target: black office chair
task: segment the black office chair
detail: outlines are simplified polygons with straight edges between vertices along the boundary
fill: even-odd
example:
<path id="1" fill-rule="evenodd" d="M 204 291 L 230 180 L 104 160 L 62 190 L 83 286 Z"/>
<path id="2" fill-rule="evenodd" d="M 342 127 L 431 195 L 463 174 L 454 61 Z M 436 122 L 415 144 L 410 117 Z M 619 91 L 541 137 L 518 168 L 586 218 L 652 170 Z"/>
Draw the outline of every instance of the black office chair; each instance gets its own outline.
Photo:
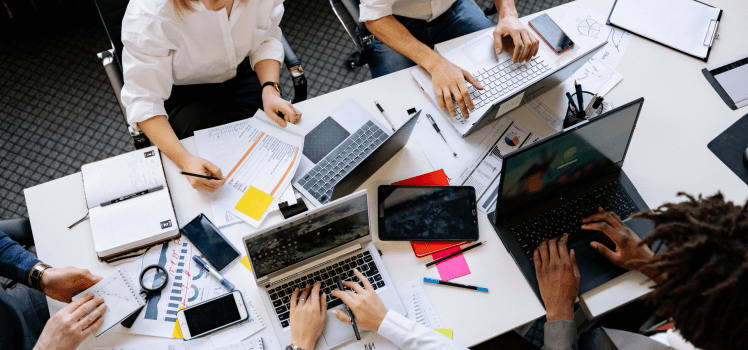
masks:
<path id="1" fill-rule="evenodd" d="M 19 219 L 14 219 L 0 220 L 0 231 L 8 235 L 12 239 L 27 249 L 32 246 L 34 246 L 34 241 L 31 229 L 29 218 L 21 218 Z M 3 285 L 5 289 L 11 288 L 17 282 L 8 280 L 4 280 Z"/>
<path id="2" fill-rule="evenodd" d="M 94 2 L 101 18 L 112 48 L 98 53 L 97 56 L 101 62 L 112 87 L 112 89 L 119 104 L 124 120 L 127 125 L 126 111 L 121 102 L 121 90 L 124 84 L 121 60 L 123 45 L 121 41 L 121 24 L 129 0 L 95 0 Z M 294 86 L 294 96 L 292 103 L 303 101 L 307 98 L 307 81 L 300 61 L 291 48 L 284 35 L 281 37 L 285 55 L 284 62 L 291 74 Z M 136 149 L 139 149 L 150 146 L 150 142 L 143 132 L 128 126 L 129 131 Z M 283 97 L 289 99 L 287 95 Z"/>
<path id="3" fill-rule="evenodd" d="M 360 67 L 369 63 L 373 53 L 373 48 L 374 36 L 369 32 L 364 23 L 359 21 L 360 16 L 360 12 L 359 8 L 360 0 L 330 0 L 331 7 L 355 45 L 358 51 L 349 54 L 345 61 L 345 67 L 349 69 L 354 69 Z M 482 11 L 488 16 L 496 13 L 495 5 L 491 8 L 488 8 Z M 467 0 L 478 8 L 480 8 L 474 0 Z"/>

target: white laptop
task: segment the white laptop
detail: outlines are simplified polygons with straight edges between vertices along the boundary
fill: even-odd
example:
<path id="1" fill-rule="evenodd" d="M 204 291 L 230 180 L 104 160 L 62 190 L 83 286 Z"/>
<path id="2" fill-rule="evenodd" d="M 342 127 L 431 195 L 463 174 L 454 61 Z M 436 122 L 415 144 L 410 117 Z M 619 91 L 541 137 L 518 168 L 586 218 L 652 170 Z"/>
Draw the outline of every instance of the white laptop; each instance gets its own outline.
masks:
<path id="1" fill-rule="evenodd" d="M 464 118 L 456 102 L 454 104 L 457 115 L 453 117 L 447 113 L 443 113 L 462 137 L 488 124 L 498 117 L 558 85 L 567 79 L 605 45 L 607 41 L 571 59 L 558 63 L 559 57 L 550 57 L 542 48 L 530 61 L 521 63 L 512 63 L 512 51 L 507 49 L 497 56 L 494 50 L 493 31 L 487 32 L 443 54 L 446 59 L 466 70 L 479 80 L 484 90 L 478 90 L 468 84 L 475 107 L 474 111 L 469 111 L 469 118 Z M 430 74 L 421 67 L 410 71 L 413 77 L 434 102 L 438 105 Z"/>
<path id="2" fill-rule="evenodd" d="M 302 290 L 307 283 L 313 285 L 317 280 L 322 282 L 322 289 L 328 296 L 328 317 L 322 334 L 314 349 L 329 349 L 355 338 L 352 326 L 342 322 L 329 313 L 334 309 L 343 309 L 345 305 L 338 299 L 329 295 L 336 287 L 335 278 L 339 276 L 345 281 L 359 281 L 352 271 L 355 267 L 366 276 L 388 309 L 396 311 L 403 315 L 407 313 L 393 283 L 388 274 L 372 241 L 371 224 L 368 205 L 368 191 L 362 190 L 243 238 L 243 242 L 264 304 L 281 344 L 289 344 L 291 339 L 289 310 L 291 293 L 297 286 Z"/>

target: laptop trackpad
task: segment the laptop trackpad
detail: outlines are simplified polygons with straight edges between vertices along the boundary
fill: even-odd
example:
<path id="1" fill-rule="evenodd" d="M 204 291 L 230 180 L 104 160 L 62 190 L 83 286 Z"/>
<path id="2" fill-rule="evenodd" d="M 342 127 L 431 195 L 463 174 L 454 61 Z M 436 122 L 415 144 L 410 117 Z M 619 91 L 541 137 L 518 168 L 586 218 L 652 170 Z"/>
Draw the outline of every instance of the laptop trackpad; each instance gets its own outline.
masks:
<path id="1" fill-rule="evenodd" d="M 580 288 L 579 294 L 583 294 L 626 272 L 626 270 L 613 264 L 605 257 L 588 245 L 592 241 L 600 242 L 612 250 L 615 250 L 615 245 L 603 232 L 596 232 L 589 237 L 578 242 L 569 247 L 574 249 L 580 274 L 582 278 Z"/>
<path id="2" fill-rule="evenodd" d="M 355 337 L 355 334 L 351 325 L 340 321 L 336 317 L 329 312 L 332 310 L 328 310 L 327 317 L 322 335 L 329 348 L 340 344 Z M 345 309 L 342 305 L 332 309 L 334 310 L 340 310 L 345 312 Z"/>

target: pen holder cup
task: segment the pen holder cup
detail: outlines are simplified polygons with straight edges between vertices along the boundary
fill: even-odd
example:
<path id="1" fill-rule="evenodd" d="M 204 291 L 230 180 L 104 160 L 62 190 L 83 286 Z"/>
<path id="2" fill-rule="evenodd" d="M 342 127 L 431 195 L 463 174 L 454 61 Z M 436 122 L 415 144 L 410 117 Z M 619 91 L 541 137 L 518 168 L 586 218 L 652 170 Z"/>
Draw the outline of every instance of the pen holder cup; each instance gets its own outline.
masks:
<path id="1" fill-rule="evenodd" d="M 586 120 L 586 118 L 581 118 L 576 115 L 572 110 L 571 105 L 571 101 L 567 105 L 567 109 L 566 114 L 563 125 L 564 129 L 572 126 L 582 121 Z M 589 102 L 594 96 L 594 94 L 587 91 L 583 91 L 585 102 Z M 576 100 L 576 92 L 571 95 L 575 102 Z M 584 109 L 584 106 L 580 107 L 580 108 Z"/>

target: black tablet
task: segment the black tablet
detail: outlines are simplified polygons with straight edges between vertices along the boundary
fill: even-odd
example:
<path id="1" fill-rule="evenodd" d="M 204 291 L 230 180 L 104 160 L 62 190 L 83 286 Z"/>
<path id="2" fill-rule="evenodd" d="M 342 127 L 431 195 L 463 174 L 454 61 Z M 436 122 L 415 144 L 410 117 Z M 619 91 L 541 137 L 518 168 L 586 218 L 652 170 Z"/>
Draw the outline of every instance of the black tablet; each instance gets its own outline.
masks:
<path id="1" fill-rule="evenodd" d="M 385 241 L 476 241 L 479 237 L 475 192 L 474 188 L 469 186 L 418 186 L 396 185 L 383 185 L 378 187 L 378 230 L 380 240 Z"/>

